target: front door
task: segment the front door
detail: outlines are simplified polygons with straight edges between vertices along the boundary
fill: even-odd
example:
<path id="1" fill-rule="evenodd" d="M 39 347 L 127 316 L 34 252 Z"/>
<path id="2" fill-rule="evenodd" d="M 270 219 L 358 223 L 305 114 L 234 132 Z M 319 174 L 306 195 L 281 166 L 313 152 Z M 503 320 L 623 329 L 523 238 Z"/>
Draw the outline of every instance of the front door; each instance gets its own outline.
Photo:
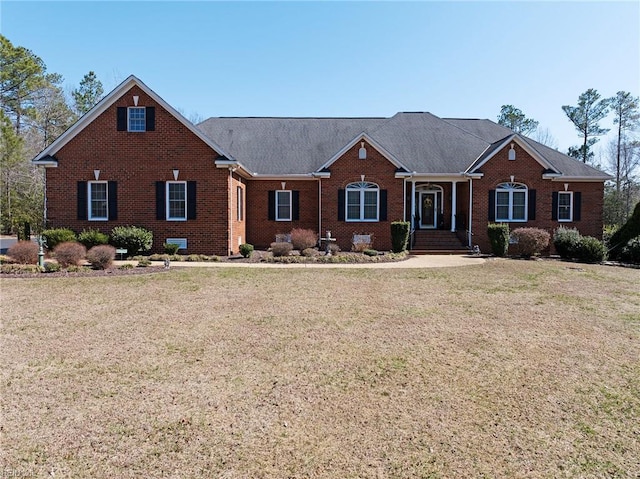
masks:
<path id="1" fill-rule="evenodd" d="M 437 228 L 437 214 L 438 210 L 437 199 L 437 192 L 422 192 L 420 195 L 420 228 Z"/>

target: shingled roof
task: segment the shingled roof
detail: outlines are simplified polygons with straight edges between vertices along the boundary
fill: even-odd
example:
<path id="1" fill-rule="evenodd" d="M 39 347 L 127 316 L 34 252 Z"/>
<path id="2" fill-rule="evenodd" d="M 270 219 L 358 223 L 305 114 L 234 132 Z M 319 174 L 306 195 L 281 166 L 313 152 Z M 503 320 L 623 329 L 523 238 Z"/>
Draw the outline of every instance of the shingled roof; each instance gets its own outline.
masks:
<path id="1" fill-rule="evenodd" d="M 397 160 L 408 171 L 420 174 L 445 174 L 458 175 L 476 165 L 509 137 L 514 135 L 513 131 L 486 119 L 444 119 L 427 112 L 401 112 L 389 118 L 322 118 L 220 117 L 209 118 L 196 126 L 201 132 L 221 147 L 252 173 L 262 175 L 310 174 L 319 170 L 346 145 L 362 135 L 368 136 Z M 550 170 L 568 177 L 608 179 L 606 174 L 531 139 L 517 135 L 529 148 L 540 156 L 541 161 L 551 166 Z"/>

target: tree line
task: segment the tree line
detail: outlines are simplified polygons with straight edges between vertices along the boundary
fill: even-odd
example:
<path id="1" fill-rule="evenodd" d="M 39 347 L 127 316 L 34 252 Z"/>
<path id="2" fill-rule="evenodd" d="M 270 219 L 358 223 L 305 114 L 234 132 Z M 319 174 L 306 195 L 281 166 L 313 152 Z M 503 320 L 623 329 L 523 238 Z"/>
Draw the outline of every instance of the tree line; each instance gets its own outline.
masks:
<path id="1" fill-rule="evenodd" d="M 579 145 L 571 146 L 566 153 L 572 157 L 605 170 L 613 176 L 614 180 L 605 184 L 605 202 L 604 221 L 606 225 L 619 226 L 628 219 L 635 205 L 640 199 L 640 179 L 638 175 L 640 167 L 640 100 L 629 92 L 619 91 L 611 98 L 604 98 L 594 89 L 588 89 L 578 97 L 577 105 L 563 105 L 562 109 L 575 128 L 581 141 Z M 517 133 L 528 136 L 548 146 L 547 135 L 540 135 L 538 130 L 539 122 L 526 116 L 521 110 L 512 105 L 503 105 L 498 116 L 498 123 L 511 129 Z M 615 136 L 607 146 L 602 157 L 603 164 L 596 164 L 594 146 L 603 135 L 607 134 L 610 130 L 601 126 L 601 121 L 612 115 L 615 128 Z"/>

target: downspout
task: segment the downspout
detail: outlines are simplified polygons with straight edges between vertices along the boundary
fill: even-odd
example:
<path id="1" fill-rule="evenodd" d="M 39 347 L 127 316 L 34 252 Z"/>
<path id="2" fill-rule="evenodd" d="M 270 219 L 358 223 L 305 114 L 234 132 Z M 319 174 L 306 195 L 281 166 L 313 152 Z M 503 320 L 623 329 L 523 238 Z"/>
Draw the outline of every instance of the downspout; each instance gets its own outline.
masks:
<path id="1" fill-rule="evenodd" d="M 472 184 L 473 180 L 470 176 L 469 179 L 469 204 L 468 227 L 468 247 L 471 248 L 473 247 L 472 240 L 472 219 L 473 219 L 472 215 L 473 199 L 472 201 L 473 193 L 473 188 Z"/>

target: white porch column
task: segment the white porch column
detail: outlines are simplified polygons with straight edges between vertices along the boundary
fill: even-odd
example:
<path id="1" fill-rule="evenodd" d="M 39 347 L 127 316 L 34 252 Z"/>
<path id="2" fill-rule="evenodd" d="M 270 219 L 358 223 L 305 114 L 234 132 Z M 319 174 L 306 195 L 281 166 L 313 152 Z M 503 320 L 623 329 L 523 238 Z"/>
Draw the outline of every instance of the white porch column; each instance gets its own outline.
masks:
<path id="1" fill-rule="evenodd" d="M 457 180 L 452 180 L 452 200 L 451 209 L 452 207 L 451 214 L 451 232 L 456 232 L 456 222 L 457 200 Z"/>
<path id="2" fill-rule="evenodd" d="M 412 179 L 411 184 L 411 205 L 410 218 L 411 230 L 414 230 L 416 228 L 415 221 L 415 180 Z"/>
<path id="3" fill-rule="evenodd" d="M 468 237 L 468 247 L 471 248 L 473 247 L 472 236 L 472 224 L 473 202 L 473 190 L 472 181 L 473 181 L 471 177 L 469 177 L 469 206 L 467 223 Z"/>

